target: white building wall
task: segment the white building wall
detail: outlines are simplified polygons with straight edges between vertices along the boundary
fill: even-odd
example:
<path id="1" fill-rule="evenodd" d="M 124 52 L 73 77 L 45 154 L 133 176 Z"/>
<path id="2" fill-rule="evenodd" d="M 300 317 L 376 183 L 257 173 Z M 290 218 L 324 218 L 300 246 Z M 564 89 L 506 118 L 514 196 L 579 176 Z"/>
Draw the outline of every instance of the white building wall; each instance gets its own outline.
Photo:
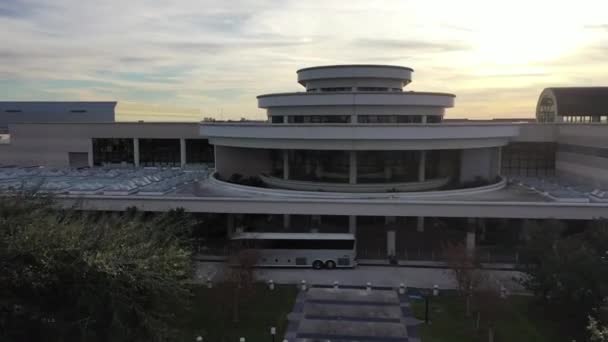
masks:
<path id="1" fill-rule="evenodd" d="M 403 88 L 403 81 L 395 79 L 362 78 L 352 78 L 348 79 L 323 79 L 307 81 L 306 85 L 307 89 L 316 89 L 320 92 L 320 88 L 347 87 L 375 87 L 398 88 L 400 89 Z"/>

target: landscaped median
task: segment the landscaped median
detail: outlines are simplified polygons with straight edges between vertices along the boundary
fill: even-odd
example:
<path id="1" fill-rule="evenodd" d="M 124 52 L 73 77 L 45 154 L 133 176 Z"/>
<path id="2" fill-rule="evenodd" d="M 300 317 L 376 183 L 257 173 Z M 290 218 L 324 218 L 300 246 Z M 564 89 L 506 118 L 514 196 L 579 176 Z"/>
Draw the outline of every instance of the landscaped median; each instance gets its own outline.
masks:
<path id="1" fill-rule="evenodd" d="M 271 341 L 270 328 L 276 327 L 276 341 L 281 341 L 287 326 L 287 315 L 292 310 L 297 292 L 296 286 L 278 285 L 272 291 L 264 283 L 257 283 L 252 290 L 240 295 L 238 301 L 238 322 L 235 321 L 234 309 L 232 305 L 234 293 L 220 284 L 215 284 L 211 289 L 204 285 L 195 285 L 192 290 L 190 310 L 180 308 L 176 310 L 176 321 L 174 327 L 181 332 L 178 341 L 195 341 L 198 336 L 203 337 L 204 341 L 230 342 L 239 341 L 239 337 L 245 337 L 247 342 L 252 341 Z"/>
<path id="2" fill-rule="evenodd" d="M 430 324 L 420 326 L 420 333 L 422 342 L 483 342 L 488 341 L 488 327 L 492 325 L 495 333 L 494 342 L 532 342 L 555 341 L 566 341 L 559 333 L 560 329 L 542 313 L 542 308 L 536 305 L 533 297 L 523 296 L 511 296 L 501 300 L 500 304 L 488 309 L 484 314 L 479 315 L 479 324 L 477 313 L 473 312 L 467 318 L 465 298 L 452 294 L 442 295 L 430 298 L 429 311 Z M 425 303 L 423 299 L 410 302 L 415 318 L 425 320 Z M 488 306 L 495 303 L 487 303 Z"/>

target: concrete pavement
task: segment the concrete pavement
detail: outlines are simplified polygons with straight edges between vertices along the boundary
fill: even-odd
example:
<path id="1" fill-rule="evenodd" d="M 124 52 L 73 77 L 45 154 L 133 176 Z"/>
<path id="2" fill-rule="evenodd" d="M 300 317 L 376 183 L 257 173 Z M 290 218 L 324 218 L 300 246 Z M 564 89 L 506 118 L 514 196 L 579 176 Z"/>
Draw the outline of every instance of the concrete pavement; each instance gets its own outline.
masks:
<path id="1" fill-rule="evenodd" d="M 365 286 L 369 281 L 374 286 L 397 288 L 402 282 L 406 287 L 431 288 L 436 285 L 441 289 L 456 289 L 456 284 L 448 269 L 380 266 L 360 266 L 352 269 L 316 270 L 305 268 L 257 268 L 256 273 L 257 279 L 265 281 L 272 280 L 277 284 L 299 284 L 303 279 L 309 284 L 332 285 L 336 280 L 342 285 Z M 516 279 L 522 277 L 522 273 L 514 270 L 485 270 L 491 280 L 501 284 L 511 292 L 523 292 L 523 289 Z M 226 267 L 224 263 L 218 262 L 196 262 L 195 281 L 205 282 L 208 278 L 217 281 L 221 279 L 222 270 Z"/>

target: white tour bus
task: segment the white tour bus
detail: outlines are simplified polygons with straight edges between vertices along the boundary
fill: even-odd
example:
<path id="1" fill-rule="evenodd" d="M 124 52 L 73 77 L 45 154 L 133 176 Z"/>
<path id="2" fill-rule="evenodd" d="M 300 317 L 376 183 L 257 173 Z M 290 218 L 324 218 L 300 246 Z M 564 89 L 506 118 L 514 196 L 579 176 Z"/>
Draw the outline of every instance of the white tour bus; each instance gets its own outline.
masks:
<path id="1" fill-rule="evenodd" d="M 337 267 L 344 268 L 356 267 L 355 238 L 354 234 L 322 233 L 267 233 L 247 232 L 235 234 L 232 239 L 233 248 L 242 249 L 254 249 L 257 254 L 257 266 L 304 267 L 311 267 L 315 269 L 327 268 L 332 269 Z"/>

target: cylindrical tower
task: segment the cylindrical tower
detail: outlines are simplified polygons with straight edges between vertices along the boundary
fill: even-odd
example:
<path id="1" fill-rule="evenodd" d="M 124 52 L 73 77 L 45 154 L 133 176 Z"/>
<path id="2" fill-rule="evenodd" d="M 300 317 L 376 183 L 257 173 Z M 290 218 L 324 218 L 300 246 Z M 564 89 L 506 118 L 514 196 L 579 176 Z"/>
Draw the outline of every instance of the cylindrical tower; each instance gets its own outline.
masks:
<path id="1" fill-rule="evenodd" d="M 306 88 L 305 92 L 268 94 L 258 96 L 258 106 L 267 110 L 268 123 L 218 124 L 204 124 L 201 133 L 209 137 L 216 150 L 216 168 L 222 179 L 237 181 L 243 177 L 248 179 L 247 183 L 262 183 L 268 187 L 292 190 L 359 193 L 403 192 L 473 187 L 494 182 L 499 174 L 499 149 L 516 133 L 512 127 L 498 126 L 476 127 L 442 123 L 446 108 L 453 107 L 455 95 L 443 93 L 403 91 L 411 81 L 413 70 L 407 67 L 380 65 L 336 65 L 301 69 L 297 71 L 298 82 Z M 259 178 L 253 182 L 249 177 Z"/>
<path id="2" fill-rule="evenodd" d="M 270 123 L 340 123 L 363 124 L 401 123 L 440 123 L 446 109 L 454 105 L 454 94 L 403 91 L 403 88 L 411 82 L 412 69 L 407 67 L 379 65 L 337 65 L 307 68 L 298 70 L 298 82 L 306 88 L 306 93 L 267 94 L 258 96 L 259 107 L 267 109 L 268 118 Z"/>

